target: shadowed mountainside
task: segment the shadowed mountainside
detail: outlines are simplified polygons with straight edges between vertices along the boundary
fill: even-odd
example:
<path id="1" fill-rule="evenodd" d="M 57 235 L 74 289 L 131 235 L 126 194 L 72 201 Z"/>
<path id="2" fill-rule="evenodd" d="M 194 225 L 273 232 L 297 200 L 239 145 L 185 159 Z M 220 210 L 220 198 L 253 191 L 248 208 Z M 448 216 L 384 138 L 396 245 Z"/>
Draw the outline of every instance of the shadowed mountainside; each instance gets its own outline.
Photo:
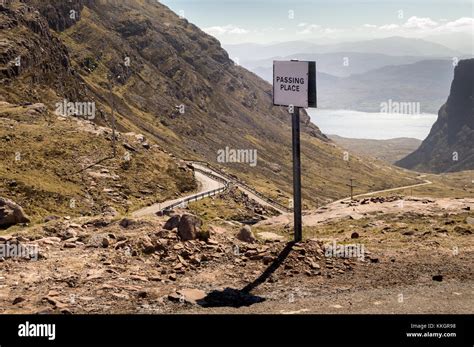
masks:
<path id="1" fill-rule="evenodd" d="M 454 79 L 451 86 L 450 94 L 447 101 L 439 111 L 437 120 L 433 126 L 430 133 L 417 150 L 401 160 L 396 164 L 402 167 L 422 171 L 440 173 L 474 169 L 474 59 L 461 60 L 455 69 Z"/>

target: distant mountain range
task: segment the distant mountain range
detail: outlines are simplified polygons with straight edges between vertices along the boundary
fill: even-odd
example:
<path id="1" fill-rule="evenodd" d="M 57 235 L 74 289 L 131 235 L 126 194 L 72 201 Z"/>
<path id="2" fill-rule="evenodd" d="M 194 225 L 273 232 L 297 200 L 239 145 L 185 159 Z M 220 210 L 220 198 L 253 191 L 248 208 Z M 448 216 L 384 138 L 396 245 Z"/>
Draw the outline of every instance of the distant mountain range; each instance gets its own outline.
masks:
<path id="1" fill-rule="evenodd" d="M 346 77 L 355 74 L 362 73 L 389 65 L 401 65 L 413 63 L 426 59 L 425 57 L 413 56 L 392 56 L 384 54 L 376 53 L 342 52 L 337 52 L 333 53 L 324 53 L 320 54 L 310 53 L 300 53 L 282 57 L 273 57 L 261 60 L 246 61 L 243 65 L 252 71 L 258 74 L 263 78 L 271 81 L 272 77 L 272 66 L 274 60 L 290 60 L 294 59 L 306 61 L 316 61 L 318 71 L 339 77 Z"/>
<path id="2" fill-rule="evenodd" d="M 420 39 L 397 37 L 391 37 L 378 39 L 330 44 L 320 45 L 303 41 L 295 41 L 271 44 L 267 45 L 251 43 L 235 44 L 228 44 L 224 46 L 232 59 L 238 58 L 243 65 L 246 61 L 288 56 L 295 54 L 319 54 L 343 52 L 353 52 L 379 54 L 395 56 L 445 57 L 458 57 L 463 56 L 462 52 L 452 49 L 440 44 Z"/>
<path id="3" fill-rule="evenodd" d="M 423 60 L 415 63 L 399 65 L 391 65 L 382 67 L 346 77 L 338 77 L 318 70 L 317 81 L 318 107 L 329 109 L 348 109 L 360 111 L 375 112 L 381 112 L 381 103 L 386 103 L 390 100 L 401 103 L 419 103 L 420 113 L 436 113 L 445 100 L 449 92 L 449 87 L 452 80 L 454 67 L 451 60 Z M 259 76 L 271 82 L 273 74 L 272 68 L 259 68 L 252 70 Z"/>
<path id="4" fill-rule="evenodd" d="M 474 59 L 460 61 L 455 70 L 454 79 L 451 86 L 451 90 L 447 102 L 439 109 L 438 119 L 432 128 L 430 133 L 417 150 L 398 162 L 399 166 L 414 170 L 438 173 L 474 169 Z"/>
<path id="5" fill-rule="evenodd" d="M 454 62 L 464 57 L 462 53 L 441 44 L 419 39 L 396 37 L 325 45 L 318 45 L 302 41 L 297 41 L 267 45 L 251 44 L 227 45 L 230 57 L 262 78 L 272 83 L 274 60 L 289 60 L 293 59 L 317 61 L 318 106 L 322 108 L 335 109 L 348 109 L 372 112 L 380 112 L 380 104 L 389 100 L 400 102 L 419 102 L 421 113 L 436 113 L 446 98 L 453 75 Z M 435 36 L 437 40 L 446 41 L 449 37 Z"/>
<path id="6" fill-rule="evenodd" d="M 348 109 L 372 112 L 381 112 L 381 104 L 390 102 L 403 103 L 419 103 L 419 113 L 435 113 L 444 102 L 449 92 L 449 86 L 452 79 L 454 66 L 450 60 L 427 60 L 411 64 L 387 66 L 360 74 L 356 74 L 343 78 L 337 78 L 323 74 L 318 74 L 318 107 L 325 108 Z"/>

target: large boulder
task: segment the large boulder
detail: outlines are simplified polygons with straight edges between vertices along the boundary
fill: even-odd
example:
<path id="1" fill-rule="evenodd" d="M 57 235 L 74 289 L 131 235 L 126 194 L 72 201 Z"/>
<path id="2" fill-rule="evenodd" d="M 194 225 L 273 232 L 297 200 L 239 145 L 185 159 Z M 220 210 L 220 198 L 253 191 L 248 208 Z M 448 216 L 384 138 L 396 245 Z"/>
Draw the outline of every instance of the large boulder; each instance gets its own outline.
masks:
<path id="1" fill-rule="evenodd" d="M 238 240 L 249 243 L 252 243 L 256 241 L 256 239 L 252 232 L 251 227 L 247 225 L 243 226 L 245 227 L 242 227 L 236 237 L 237 237 Z"/>
<path id="2" fill-rule="evenodd" d="M 178 227 L 178 235 L 182 241 L 193 240 L 198 238 L 201 225 L 202 227 L 202 221 L 197 217 L 193 215 L 187 214 L 183 214 L 180 219 Z"/>
<path id="3" fill-rule="evenodd" d="M 175 228 L 177 228 L 180 222 L 181 216 L 179 215 L 174 215 L 166 222 L 163 228 L 163 229 L 168 230 L 172 230 Z"/>
<path id="4" fill-rule="evenodd" d="M 29 223 L 30 220 L 23 210 L 19 205 L 12 201 L 8 199 L 0 197 L 0 228 L 7 228 L 13 225 L 24 223 Z"/>

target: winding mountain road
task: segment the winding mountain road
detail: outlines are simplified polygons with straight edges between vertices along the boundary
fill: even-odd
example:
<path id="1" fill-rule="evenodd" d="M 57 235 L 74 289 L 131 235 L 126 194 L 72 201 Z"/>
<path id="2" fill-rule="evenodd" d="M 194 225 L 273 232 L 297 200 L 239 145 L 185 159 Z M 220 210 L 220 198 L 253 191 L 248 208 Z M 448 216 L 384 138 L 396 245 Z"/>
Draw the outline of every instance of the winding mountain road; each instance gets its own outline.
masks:
<path id="1" fill-rule="evenodd" d="M 199 190 L 195 193 L 182 197 L 155 204 L 138 210 L 132 213 L 132 217 L 141 217 L 154 214 L 167 208 L 175 206 L 180 203 L 184 203 L 190 200 L 197 201 L 214 193 L 219 190 L 224 191 L 228 184 L 232 184 L 248 195 L 248 197 L 263 206 L 270 207 L 276 210 L 282 215 L 291 214 L 288 210 L 283 209 L 280 204 L 274 203 L 269 199 L 265 199 L 255 193 L 254 191 L 250 190 L 244 185 L 228 176 L 214 170 L 209 166 L 195 162 L 188 162 L 194 169 L 195 178 L 198 182 L 199 186 Z M 432 182 L 425 179 L 423 183 L 375 191 L 356 195 L 354 198 L 406 189 L 432 184 Z M 348 197 L 329 203 L 328 205 L 336 204 L 351 199 Z M 417 178 L 425 177 L 425 175 L 421 175 Z"/>
<path id="2" fill-rule="evenodd" d="M 210 177 L 198 171 L 195 171 L 195 178 L 199 184 L 199 188 L 197 192 L 186 196 L 175 199 L 165 201 L 165 202 L 153 204 L 153 205 L 140 209 L 132 213 L 132 217 L 141 217 L 155 214 L 158 212 L 179 202 L 183 202 L 187 199 L 194 198 L 197 200 L 204 198 L 206 193 L 210 193 L 218 189 L 224 188 L 225 184 Z"/>
<path id="3" fill-rule="evenodd" d="M 263 206 L 270 207 L 276 210 L 280 213 L 288 213 L 288 211 L 283 210 L 280 206 L 271 203 L 263 199 L 257 195 L 235 180 L 231 180 L 228 178 L 206 166 L 195 163 L 192 163 L 193 167 L 197 168 L 197 169 L 211 173 L 222 178 L 238 187 L 242 191 L 251 199 Z"/>

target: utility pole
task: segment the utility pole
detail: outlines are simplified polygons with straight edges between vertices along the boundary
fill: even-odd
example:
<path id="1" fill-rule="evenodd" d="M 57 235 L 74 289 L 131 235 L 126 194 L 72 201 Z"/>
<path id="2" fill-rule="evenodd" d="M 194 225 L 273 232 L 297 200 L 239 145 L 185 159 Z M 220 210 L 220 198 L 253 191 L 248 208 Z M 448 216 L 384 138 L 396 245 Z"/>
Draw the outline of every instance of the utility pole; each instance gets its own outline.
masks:
<path id="1" fill-rule="evenodd" d="M 110 105 L 111 109 L 111 113 L 112 133 L 112 138 L 113 156 L 115 159 L 116 155 L 116 136 L 115 121 L 115 117 L 114 113 L 115 109 L 115 103 L 113 94 L 112 81 L 112 77 L 109 73 L 108 77 L 109 81 L 108 86 L 109 84 L 109 92 L 111 100 Z"/>
<path id="2" fill-rule="evenodd" d="M 292 121 L 292 137 L 293 159 L 293 192 L 294 196 L 293 200 L 294 226 L 294 238 L 295 242 L 300 242 L 302 239 L 302 227 L 301 204 L 301 176 L 300 153 L 300 108 L 295 106 L 293 110 Z"/>
<path id="3" fill-rule="evenodd" d="M 352 178 L 350 178 L 350 184 L 347 184 L 345 185 L 350 187 L 350 192 L 351 200 L 353 200 L 353 188 L 358 187 L 353 184 L 354 179 Z"/>

